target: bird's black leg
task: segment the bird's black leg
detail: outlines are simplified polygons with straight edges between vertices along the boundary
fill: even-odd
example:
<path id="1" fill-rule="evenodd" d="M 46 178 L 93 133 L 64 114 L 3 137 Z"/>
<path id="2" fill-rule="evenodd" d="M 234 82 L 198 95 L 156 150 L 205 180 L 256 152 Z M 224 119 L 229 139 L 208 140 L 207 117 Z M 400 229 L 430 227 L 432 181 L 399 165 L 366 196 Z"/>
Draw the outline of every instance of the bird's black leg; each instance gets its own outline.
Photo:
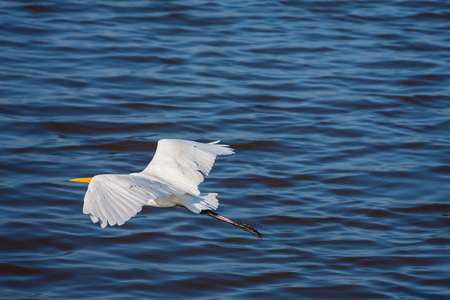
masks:
<path id="1" fill-rule="evenodd" d="M 237 222 L 230 219 L 214 212 L 210 210 L 202 210 L 201 213 L 217 219 L 228 223 L 238 227 L 246 231 L 247 231 L 261 239 L 263 239 L 262 235 L 255 229 L 250 226 L 246 224 L 241 222 Z"/>

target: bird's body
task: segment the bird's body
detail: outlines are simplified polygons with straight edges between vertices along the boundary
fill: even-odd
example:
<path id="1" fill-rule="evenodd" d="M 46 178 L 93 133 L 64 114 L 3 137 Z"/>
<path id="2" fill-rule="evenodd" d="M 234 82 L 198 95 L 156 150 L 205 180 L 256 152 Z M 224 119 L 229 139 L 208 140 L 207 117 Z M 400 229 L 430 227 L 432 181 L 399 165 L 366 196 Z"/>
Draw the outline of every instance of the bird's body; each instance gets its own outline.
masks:
<path id="1" fill-rule="evenodd" d="M 262 239 L 261 235 L 253 228 L 245 224 L 228 219 L 213 212 L 218 208 L 219 202 L 215 193 L 201 193 L 197 187 L 204 179 L 203 175 L 208 175 L 217 155 L 225 155 L 234 154 L 233 150 L 226 145 L 222 145 L 217 142 L 205 143 L 183 140 L 163 139 L 158 142 L 158 147 L 152 160 L 142 172 L 127 175 L 111 174 L 97 175 L 91 178 L 78 178 L 71 181 L 90 182 L 84 200 L 83 213 L 89 214 L 94 223 L 100 222 L 102 227 L 117 225 L 122 225 L 141 211 L 144 205 L 160 207 L 180 207 L 185 208 L 197 214 L 205 214 L 234 225 L 252 233 Z"/>

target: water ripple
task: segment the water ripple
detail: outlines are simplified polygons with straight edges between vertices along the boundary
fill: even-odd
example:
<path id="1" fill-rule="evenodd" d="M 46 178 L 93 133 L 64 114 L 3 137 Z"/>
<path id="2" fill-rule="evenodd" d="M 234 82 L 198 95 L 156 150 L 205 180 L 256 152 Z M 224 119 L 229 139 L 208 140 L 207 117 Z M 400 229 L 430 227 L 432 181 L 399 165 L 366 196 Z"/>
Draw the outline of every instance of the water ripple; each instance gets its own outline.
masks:
<path id="1" fill-rule="evenodd" d="M 0 99 L 0 165 L 2 200 L 0 208 L 0 299 L 112 298 L 273 299 L 448 299 L 448 234 L 450 210 L 447 187 L 450 179 L 449 145 L 449 67 L 448 5 L 443 1 L 302 1 L 251 1 L 119 2 L 101 1 L 93 3 L 46 1 L 41 3 L 6 1 L 0 3 L 2 53 Z M 235 149 L 237 155 L 218 158 L 211 175 L 201 186 L 202 191 L 219 193 L 220 213 L 258 228 L 266 240 L 259 241 L 229 225 L 181 210 L 146 208 L 124 226 L 102 229 L 81 213 L 85 187 L 67 179 L 105 173 L 128 173 L 142 170 L 150 160 L 160 138 L 182 138 L 203 141 L 221 140 Z"/>

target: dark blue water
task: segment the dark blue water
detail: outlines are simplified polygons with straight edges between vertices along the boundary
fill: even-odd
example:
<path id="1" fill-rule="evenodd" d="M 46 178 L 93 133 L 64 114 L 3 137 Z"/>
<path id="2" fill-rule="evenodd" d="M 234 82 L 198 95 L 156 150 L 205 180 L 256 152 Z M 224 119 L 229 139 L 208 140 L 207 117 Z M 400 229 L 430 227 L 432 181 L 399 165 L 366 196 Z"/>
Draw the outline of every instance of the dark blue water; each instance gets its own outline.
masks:
<path id="1" fill-rule="evenodd" d="M 432 299 L 448 299 L 450 290 L 450 7 L 446 1 L 190 1 L 1 1 L 0 6 L 0 299 Z M 150 160 L 160 138 L 181 138 L 206 142 L 219 139 L 236 149 L 236 155 L 218 158 L 211 175 L 201 186 L 202 192 L 217 192 L 221 200 L 218 213 L 254 226 L 265 236 L 263 241 L 239 229 L 213 219 L 182 210 L 147 207 L 123 226 L 102 229 L 81 212 L 86 185 L 67 180 L 104 173 L 127 173 L 141 171 Z"/>

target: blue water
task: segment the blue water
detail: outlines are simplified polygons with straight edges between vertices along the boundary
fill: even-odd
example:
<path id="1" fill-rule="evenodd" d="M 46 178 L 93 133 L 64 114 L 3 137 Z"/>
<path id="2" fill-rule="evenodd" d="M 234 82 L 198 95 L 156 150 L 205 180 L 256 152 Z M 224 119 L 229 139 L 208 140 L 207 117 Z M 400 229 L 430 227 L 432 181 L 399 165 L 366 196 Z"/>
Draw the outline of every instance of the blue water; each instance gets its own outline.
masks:
<path id="1" fill-rule="evenodd" d="M 447 1 L 287 1 L 46 1 L 1 1 L 0 6 L 0 299 L 449 299 L 450 292 L 450 7 Z M 105 173 L 128 173 L 140 171 L 148 164 L 160 138 L 180 138 L 206 142 L 219 139 L 236 150 L 236 155 L 218 158 L 211 174 L 200 187 L 203 192 L 218 192 L 220 201 L 219 213 L 254 226 L 264 235 L 263 241 L 239 229 L 213 219 L 178 209 L 146 208 L 123 226 L 102 229 L 81 212 L 86 185 L 67 180 Z"/>

